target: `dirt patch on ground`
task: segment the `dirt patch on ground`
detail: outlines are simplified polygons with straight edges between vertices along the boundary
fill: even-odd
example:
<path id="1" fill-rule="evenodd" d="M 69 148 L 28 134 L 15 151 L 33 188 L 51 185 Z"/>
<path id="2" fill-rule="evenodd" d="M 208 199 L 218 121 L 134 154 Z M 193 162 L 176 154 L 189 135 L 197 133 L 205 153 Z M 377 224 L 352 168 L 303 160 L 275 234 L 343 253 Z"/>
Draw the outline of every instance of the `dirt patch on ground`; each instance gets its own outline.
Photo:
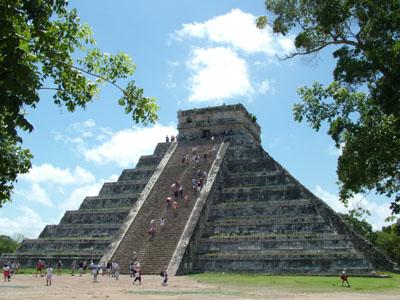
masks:
<path id="1" fill-rule="evenodd" d="M 400 299 L 398 294 L 377 294 L 355 293 L 344 288 L 334 293 L 308 293 L 265 288 L 227 287 L 201 283 L 188 277 L 171 277 L 168 287 L 161 286 L 161 276 L 143 276 L 142 285 L 132 284 L 132 279 L 127 276 L 120 276 L 119 280 L 104 276 L 99 276 L 99 283 L 93 283 L 90 275 L 86 274 L 82 277 L 65 275 L 59 276 L 53 275 L 53 286 L 47 286 L 45 277 L 36 278 L 31 275 L 13 275 L 12 282 L 0 282 L 0 298 L 9 300 L 16 299 L 65 299 L 139 299 L 143 300 L 162 299 L 229 299 L 320 299 L 326 300 L 331 299 L 339 300 L 352 299 L 370 299 L 379 300 Z"/>

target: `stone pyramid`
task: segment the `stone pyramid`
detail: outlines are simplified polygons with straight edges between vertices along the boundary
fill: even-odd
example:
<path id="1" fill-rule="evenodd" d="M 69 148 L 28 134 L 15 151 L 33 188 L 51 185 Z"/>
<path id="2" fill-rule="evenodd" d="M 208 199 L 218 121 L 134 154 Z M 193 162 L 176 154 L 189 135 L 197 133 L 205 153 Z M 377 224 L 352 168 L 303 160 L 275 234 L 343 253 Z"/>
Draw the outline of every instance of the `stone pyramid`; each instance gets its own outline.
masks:
<path id="1" fill-rule="evenodd" d="M 105 183 L 97 197 L 86 197 L 78 211 L 67 211 L 59 225 L 47 225 L 37 240 L 24 240 L 16 254 L 4 255 L 3 259 L 16 259 L 24 264 L 33 265 L 38 258 L 47 261 L 63 260 L 67 265 L 73 260 L 119 261 L 122 272 L 127 272 L 130 261 L 140 260 L 144 274 L 158 274 L 163 267 L 167 265 L 170 274 L 184 274 L 194 272 L 214 271 L 277 274 L 338 274 L 345 267 L 350 274 L 367 274 L 376 269 L 390 270 L 395 266 L 387 257 L 352 230 L 338 214 L 304 187 L 262 149 L 260 138 L 260 127 L 242 104 L 178 111 L 178 141 L 158 144 L 153 155 L 141 157 L 136 168 L 123 171 L 116 183 Z M 164 201 L 170 194 L 171 182 L 179 181 L 190 201 L 177 196 L 178 208 L 174 208 Z M 204 187 L 196 194 L 192 189 L 192 179 L 198 180 L 203 177 Z M 148 230 L 150 220 L 155 220 L 156 230 L 154 238 L 149 238 Z M 165 229 L 161 230 L 158 221 L 162 217 L 166 219 Z M 196 156 L 200 158 L 197 162 L 191 160 Z M 189 155 L 189 162 L 182 159 Z"/>

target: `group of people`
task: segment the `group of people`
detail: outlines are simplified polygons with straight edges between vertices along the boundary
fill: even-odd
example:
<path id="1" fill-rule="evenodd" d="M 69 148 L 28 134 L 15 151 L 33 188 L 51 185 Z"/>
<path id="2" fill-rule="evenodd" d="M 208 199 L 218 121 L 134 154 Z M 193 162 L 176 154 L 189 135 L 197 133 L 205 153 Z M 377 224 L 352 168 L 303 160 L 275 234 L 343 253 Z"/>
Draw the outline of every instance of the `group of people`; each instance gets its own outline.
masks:
<path id="1" fill-rule="evenodd" d="M 113 261 L 114 262 L 108 261 L 107 263 L 103 262 L 96 264 L 91 260 L 90 263 L 89 267 L 91 271 L 93 278 L 93 282 L 96 283 L 98 282 L 98 276 L 99 274 L 111 276 L 117 280 L 119 279 L 120 269 L 119 265 L 117 262 Z"/>
<path id="2" fill-rule="evenodd" d="M 153 218 L 150 222 L 150 227 L 148 231 L 149 236 L 149 240 L 152 240 L 155 236 L 156 230 L 156 226 L 155 224 L 156 222 Z M 159 221 L 159 225 L 160 229 L 161 232 L 165 230 L 166 223 L 166 219 L 163 217 L 161 217 Z"/>
<path id="3" fill-rule="evenodd" d="M 166 143 L 173 142 L 175 141 L 175 136 L 173 135 L 172 134 L 169 138 L 168 134 L 165 139 L 166 141 Z"/>
<path id="4" fill-rule="evenodd" d="M 190 203 L 190 198 L 189 194 L 178 180 L 176 180 L 169 186 L 169 195 L 165 199 L 167 206 L 172 208 L 176 211 L 180 206 L 181 201 L 187 208 Z M 201 162 L 200 155 L 198 151 L 197 147 L 192 147 L 191 151 L 192 157 L 192 165 L 193 163 L 192 171 L 193 177 L 191 181 L 192 185 L 192 190 L 195 195 L 201 192 L 205 182 L 207 176 L 207 172 L 201 169 Z M 150 222 L 150 226 L 148 230 L 149 240 L 151 240 L 155 237 L 156 231 L 156 227 L 154 218 Z M 190 162 L 190 158 L 189 154 L 185 154 L 182 158 L 181 162 L 185 166 L 189 166 Z M 202 154 L 204 165 L 207 165 L 209 157 L 209 153 L 207 151 Z M 160 226 L 160 231 L 163 231 L 165 228 L 166 221 L 163 217 L 159 220 Z M 175 139 L 171 135 L 171 140 Z M 169 138 L 167 135 L 167 141 Z M 210 150 L 211 153 L 214 150 Z"/>
<path id="5" fill-rule="evenodd" d="M 3 270 L 4 282 L 9 281 L 11 280 L 11 276 L 15 274 L 18 274 L 18 272 L 20 268 L 20 264 L 17 262 L 8 262 L 10 261 L 3 263 Z"/>

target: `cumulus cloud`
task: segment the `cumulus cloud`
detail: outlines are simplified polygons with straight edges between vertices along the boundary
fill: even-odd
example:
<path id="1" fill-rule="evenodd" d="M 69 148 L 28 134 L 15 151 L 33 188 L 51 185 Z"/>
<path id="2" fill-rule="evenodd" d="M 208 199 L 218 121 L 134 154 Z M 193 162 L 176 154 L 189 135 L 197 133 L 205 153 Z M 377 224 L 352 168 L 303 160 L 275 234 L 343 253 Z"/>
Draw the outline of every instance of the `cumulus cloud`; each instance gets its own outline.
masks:
<path id="1" fill-rule="evenodd" d="M 27 200 L 31 202 L 34 202 L 39 203 L 43 205 L 51 207 L 53 204 L 49 197 L 49 196 L 45 189 L 42 188 L 39 184 L 35 183 L 34 183 L 32 184 L 31 184 L 29 189 L 16 189 L 15 192 L 16 194 L 21 196 L 25 198 Z"/>
<path id="2" fill-rule="evenodd" d="M 337 212 L 342 213 L 347 213 L 349 210 L 360 207 L 368 210 L 371 212 L 371 216 L 366 217 L 367 221 L 372 225 L 374 230 L 380 230 L 382 226 L 388 226 L 384 221 L 390 214 L 389 203 L 378 203 L 367 199 L 361 195 L 357 195 L 350 200 L 347 208 L 340 202 L 338 196 L 329 192 L 325 190 L 320 186 L 317 185 L 313 192 L 333 209 Z"/>
<path id="3" fill-rule="evenodd" d="M 104 182 L 116 182 L 119 176 L 117 174 L 113 174 L 107 179 L 101 179 L 97 182 L 77 187 L 69 193 L 69 197 L 57 206 L 63 210 L 75 210 L 79 208 L 85 197 L 90 196 L 97 196 Z"/>
<path id="4" fill-rule="evenodd" d="M 239 9 L 233 9 L 227 14 L 215 17 L 202 23 L 198 22 L 183 24 L 182 28 L 176 31 L 174 36 L 177 41 L 182 41 L 186 38 L 193 38 L 204 39 L 210 42 L 229 45 L 235 49 L 254 54 L 257 53 L 263 53 L 269 56 L 273 56 L 277 54 L 286 54 L 294 50 L 293 38 L 280 35 L 274 35 L 269 26 L 262 30 L 258 29 L 255 24 L 256 16 L 244 12 Z"/>
<path id="5" fill-rule="evenodd" d="M 288 54 L 294 50 L 293 37 L 285 37 L 281 35 L 274 34 L 269 26 L 262 30 L 258 29 L 255 24 L 256 16 L 236 8 L 227 13 L 202 22 L 194 22 L 185 24 L 172 35 L 176 41 L 186 42 L 197 42 L 197 48 L 192 49 L 186 63 L 187 68 L 190 73 L 187 85 L 190 93 L 187 100 L 191 102 L 213 102 L 217 104 L 239 97 L 247 97 L 250 101 L 257 94 L 274 93 L 273 80 L 265 80 L 259 83 L 252 83 L 250 67 L 264 67 L 277 60 L 275 56 Z M 168 84 L 168 88 L 176 86 Z"/>
<path id="6" fill-rule="evenodd" d="M 258 85 L 258 92 L 261 94 L 269 94 L 267 93 L 274 94 L 275 92 L 275 88 L 274 88 L 271 80 L 266 79 L 266 80 L 261 81 Z"/>
<path id="7" fill-rule="evenodd" d="M 133 167 L 137 162 L 141 155 L 153 153 L 156 144 L 164 140 L 166 135 L 177 134 L 176 128 L 172 126 L 164 126 L 160 124 L 156 124 L 154 127 L 127 129 L 119 131 L 112 134 L 109 138 L 99 145 L 94 146 L 84 149 L 82 153 L 87 161 L 102 165 L 107 164 L 115 164 L 121 167 Z"/>
<path id="8" fill-rule="evenodd" d="M 59 207 L 60 208 L 64 210 L 74 210 L 78 209 L 80 205 L 86 196 L 94 196 L 98 195 L 98 193 L 102 185 L 102 183 L 98 182 L 100 183 L 89 184 L 91 185 L 85 185 L 77 188 L 72 191 L 67 199 L 60 204 Z"/>
<path id="9" fill-rule="evenodd" d="M 93 162 L 98 165 L 115 164 L 120 167 L 133 167 L 136 163 L 141 155 L 152 154 L 157 143 L 164 141 L 166 135 L 177 134 L 176 126 L 170 125 L 163 125 L 159 123 L 152 127 L 125 129 L 114 132 L 109 128 L 97 126 L 93 120 L 89 120 L 83 122 L 75 123 L 69 126 L 66 134 L 56 133 L 56 139 L 72 145 L 71 151 L 75 152 L 89 162 Z M 81 180 L 82 183 L 93 183 L 94 180 L 87 180 L 91 177 L 87 176 L 85 180 Z M 84 136 L 88 132 L 93 133 L 89 136 Z M 74 173 L 78 173 L 75 169 Z"/>
<path id="10" fill-rule="evenodd" d="M 13 217 L 9 217 L 0 210 L 0 227 L 2 230 L 2 234 L 9 235 L 9 236 L 18 233 L 30 238 L 36 238 L 43 229 L 45 225 L 49 223 L 44 221 L 40 215 L 32 209 L 26 206 L 20 206 L 16 209 L 18 209 L 20 213 Z"/>
<path id="11" fill-rule="evenodd" d="M 248 68 L 246 61 L 238 56 L 235 52 L 228 48 L 220 47 L 214 48 L 198 48 L 193 50 L 191 58 L 186 64 L 191 73 L 191 78 L 189 79 L 190 91 L 189 101 L 193 102 L 210 101 L 219 101 L 237 96 L 250 96 L 253 91 L 249 78 Z"/>
<path id="12" fill-rule="evenodd" d="M 34 183 L 58 184 L 60 185 L 79 184 L 83 184 L 95 181 L 95 177 L 92 173 L 79 166 L 78 166 L 71 172 L 69 168 L 64 169 L 56 167 L 46 163 L 38 166 L 34 165 L 30 171 L 26 174 L 21 175 L 20 178 L 22 180 Z"/>

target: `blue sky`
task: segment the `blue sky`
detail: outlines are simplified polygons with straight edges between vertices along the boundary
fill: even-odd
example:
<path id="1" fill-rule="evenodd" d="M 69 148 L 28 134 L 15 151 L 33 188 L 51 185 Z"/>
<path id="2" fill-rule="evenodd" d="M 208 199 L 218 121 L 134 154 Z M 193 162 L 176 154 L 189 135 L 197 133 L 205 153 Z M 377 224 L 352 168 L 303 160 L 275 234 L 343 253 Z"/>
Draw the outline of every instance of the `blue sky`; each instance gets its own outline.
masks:
<path id="1" fill-rule="evenodd" d="M 24 143 L 34 154 L 33 167 L 30 173 L 19 177 L 13 196 L 13 201 L 0 209 L 0 233 L 11 235 L 20 233 L 28 237 L 36 237 L 46 224 L 57 224 L 67 209 L 77 209 L 85 196 L 97 194 L 103 182 L 116 180 L 124 168 L 134 167 L 140 155 L 151 154 L 157 142 L 163 141 L 166 134 L 176 133 L 177 110 L 225 104 L 242 103 L 248 111 L 255 114 L 262 130 L 261 136 L 264 149 L 303 184 L 337 211 L 344 212 L 345 208 L 337 201 L 336 170 L 338 151 L 326 133 L 326 126 L 316 133 L 305 124 L 295 123 L 292 116 L 292 105 L 300 100 L 295 91 L 301 86 L 310 85 L 316 80 L 326 84 L 332 81 L 332 71 L 335 63 L 331 58 L 329 49 L 312 57 L 279 61 L 276 56 L 282 56 L 293 50 L 293 36 L 284 37 L 272 34 L 268 27 L 262 31 L 255 28 L 254 21 L 257 16 L 266 14 L 263 1 L 210 1 L 94 1 L 70 1 L 70 7 L 76 7 L 83 23 L 87 23 L 92 27 L 98 47 L 104 52 L 113 53 L 124 51 L 132 57 L 137 67 L 134 78 L 139 86 L 144 88 L 146 96 L 155 96 L 159 107 L 159 121 L 155 126 L 146 128 L 136 125 L 117 103 L 119 91 L 112 87 L 105 87 L 102 92 L 86 109 L 71 113 L 52 104 L 51 93 L 41 93 L 41 103 L 27 115 L 35 127 L 34 133 L 24 135 Z M 383 219 L 389 215 L 389 201 L 371 194 L 365 197 L 359 195 L 351 201 L 350 208 L 357 204 L 369 209 L 373 214 L 367 219 L 377 229 L 386 224 Z"/>

